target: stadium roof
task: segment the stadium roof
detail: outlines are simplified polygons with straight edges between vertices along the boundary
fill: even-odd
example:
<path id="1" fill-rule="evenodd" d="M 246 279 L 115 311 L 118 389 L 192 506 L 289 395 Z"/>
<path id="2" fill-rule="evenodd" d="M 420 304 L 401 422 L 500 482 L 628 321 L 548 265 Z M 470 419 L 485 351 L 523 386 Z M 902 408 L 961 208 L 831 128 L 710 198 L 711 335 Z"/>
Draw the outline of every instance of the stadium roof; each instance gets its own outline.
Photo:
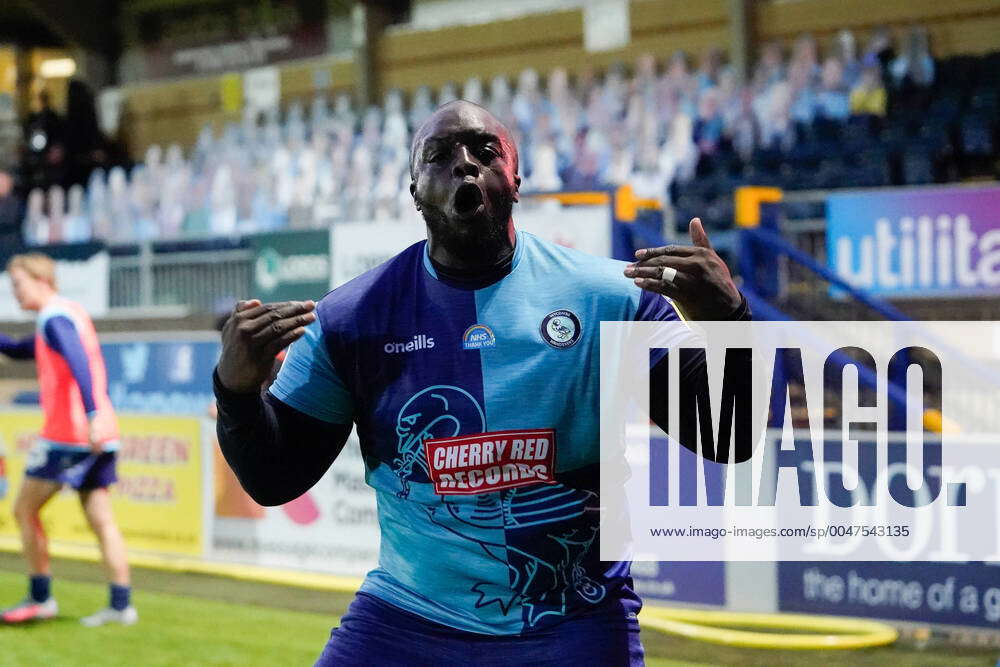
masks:
<path id="1" fill-rule="evenodd" d="M 77 46 L 105 55 L 111 55 L 118 49 L 120 42 L 118 26 L 120 0 L 9 0 L 0 4 L 0 42 L 8 42 L 26 46 Z"/>

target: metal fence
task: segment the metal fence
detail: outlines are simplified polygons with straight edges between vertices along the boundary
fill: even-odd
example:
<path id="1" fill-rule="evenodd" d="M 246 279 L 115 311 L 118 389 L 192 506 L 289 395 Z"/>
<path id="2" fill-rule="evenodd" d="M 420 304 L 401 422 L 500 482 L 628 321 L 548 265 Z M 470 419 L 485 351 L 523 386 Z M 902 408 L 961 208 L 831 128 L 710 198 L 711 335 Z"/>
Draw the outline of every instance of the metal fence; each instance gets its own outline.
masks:
<path id="1" fill-rule="evenodd" d="M 109 282 L 111 308 L 146 308 L 168 306 L 184 306 L 197 311 L 212 311 L 224 300 L 231 301 L 246 297 L 252 290 L 253 251 L 248 248 L 231 248 L 171 251 L 157 251 L 148 243 L 141 246 L 134 252 L 125 251 L 112 255 Z"/>

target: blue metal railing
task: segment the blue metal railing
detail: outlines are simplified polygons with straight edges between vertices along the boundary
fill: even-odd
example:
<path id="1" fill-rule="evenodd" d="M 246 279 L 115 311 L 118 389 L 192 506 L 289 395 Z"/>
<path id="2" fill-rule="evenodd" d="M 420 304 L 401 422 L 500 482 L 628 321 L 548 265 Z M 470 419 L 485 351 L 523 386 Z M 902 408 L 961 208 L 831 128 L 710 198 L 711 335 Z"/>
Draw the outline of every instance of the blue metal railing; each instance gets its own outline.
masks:
<path id="1" fill-rule="evenodd" d="M 814 273 L 858 301 L 890 320 L 907 321 L 911 319 L 889 303 L 868 294 L 845 281 L 833 271 L 808 254 L 792 245 L 775 231 L 761 227 L 742 230 L 743 240 L 742 246 L 746 252 L 740 252 L 741 274 L 745 277 L 754 275 L 754 267 L 743 266 L 743 262 L 751 262 L 758 255 L 751 244 L 759 243 L 769 249 L 772 256 L 783 255 Z"/>

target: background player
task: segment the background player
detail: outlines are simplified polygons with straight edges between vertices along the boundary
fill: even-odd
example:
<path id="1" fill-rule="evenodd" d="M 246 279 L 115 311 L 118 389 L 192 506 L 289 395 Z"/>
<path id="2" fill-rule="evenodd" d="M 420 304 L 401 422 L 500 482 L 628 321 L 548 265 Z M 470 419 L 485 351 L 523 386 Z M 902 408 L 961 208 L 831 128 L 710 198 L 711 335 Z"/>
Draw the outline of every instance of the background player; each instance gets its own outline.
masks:
<path id="1" fill-rule="evenodd" d="M 580 253 L 515 230 L 511 213 L 518 196 L 517 151 L 506 128 L 484 109 L 463 101 L 442 106 L 416 134 L 411 155 L 411 193 L 427 224 L 428 238 L 327 295 L 319 304 L 240 302 L 223 332 L 223 352 L 215 375 L 221 449 L 249 493 L 261 504 L 280 504 L 304 492 L 323 475 L 356 423 L 370 485 L 377 490 L 382 539 L 379 567 L 371 572 L 319 660 L 321 665 L 413 664 L 447 664 L 474 654 L 477 664 L 642 664 L 636 615 L 641 605 L 632 588 L 628 563 L 601 563 L 596 548 L 598 505 L 598 333 L 601 320 L 678 320 L 668 293 L 691 315 L 703 319 L 747 318 L 746 305 L 696 219 L 690 227 L 695 246 L 641 250 L 632 266 Z M 452 454 L 430 454 L 430 446 L 446 448 L 464 435 L 476 441 L 476 462 L 447 464 Z M 259 391 L 275 353 L 296 339 L 274 384 L 262 396 Z M 522 456 L 528 437 L 537 444 L 529 467 Z"/>
<path id="2" fill-rule="evenodd" d="M 36 335 L 17 341 L 0 334 L 0 352 L 17 359 L 36 359 L 42 406 L 45 418 L 40 436 L 28 456 L 24 479 L 13 506 L 30 574 L 29 596 L 23 601 L 0 614 L 4 622 L 13 623 L 52 618 L 58 613 L 58 606 L 52 594 L 48 542 L 40 516 L 41 509 L 66 483 L 77 490 L 89 524 L 98 539 L 110 583 L 110 606 L 82 619 L 83 625 L 96 626 L 111 623 L 134 624 L 139 618 L 130 601 L 129 571 L 123 539 L 114 518 L 108 486 L 116 481 L 116 453 L 118 446 L 118 425 L 108 394 L 105 368 L 94 325 L 81 306 L 56 294 L 55 262 L 41 253 L 14 256 L 7 265 L 17 300 L 23 309 L 38 312 Z"/>

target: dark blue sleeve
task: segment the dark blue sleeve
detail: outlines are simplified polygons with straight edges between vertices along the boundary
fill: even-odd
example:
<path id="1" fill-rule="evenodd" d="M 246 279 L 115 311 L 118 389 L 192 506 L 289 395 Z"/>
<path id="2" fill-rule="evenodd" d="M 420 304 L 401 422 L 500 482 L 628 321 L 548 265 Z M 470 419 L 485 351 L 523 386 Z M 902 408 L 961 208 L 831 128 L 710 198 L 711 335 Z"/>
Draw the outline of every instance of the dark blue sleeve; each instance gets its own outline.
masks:
<path id="1" fill-rule="evenodd" d="M 639 303 L 634 317 L 634 321 L 684 321 L 672 300 L 659 294 L 643 289 L 639 295 Z"/>
<path id="2" fill-rule="evenodd" d="M 344 446 L 352 429 L 352 424 L 329 423 L 287 405 L 267 391 L 262 393 L 240 394 L 229 391 L 213 372 L 213 383 L 218 408 L 217 435 L 222 453 L 243 487 L 255 502 L 265 506 L 275 506 L 291 501 L 310 489 L 325 473 Z"/>
<path id="3" fill-rule="evenodd" d="M 91 376 L 88 359 L 79 335 L 72 321 L 66 315 L 56 315 L 46 321 L 43 330 L 43 334 L 47 343 L 66 360 L 70 370 L 79 387 L 85 409 L 89 416 L 96 410 L 93 394 Z"/>
<path id="4" fill-rule="evenodd" d="M 33 359 L 35 355 L 34 338 L 33 336 L 26 337 L 21 339 L 16 339 L 0 333 L 0 354 L 3 354 L 13 359 L 20 359 L 22 360 Z"/>

